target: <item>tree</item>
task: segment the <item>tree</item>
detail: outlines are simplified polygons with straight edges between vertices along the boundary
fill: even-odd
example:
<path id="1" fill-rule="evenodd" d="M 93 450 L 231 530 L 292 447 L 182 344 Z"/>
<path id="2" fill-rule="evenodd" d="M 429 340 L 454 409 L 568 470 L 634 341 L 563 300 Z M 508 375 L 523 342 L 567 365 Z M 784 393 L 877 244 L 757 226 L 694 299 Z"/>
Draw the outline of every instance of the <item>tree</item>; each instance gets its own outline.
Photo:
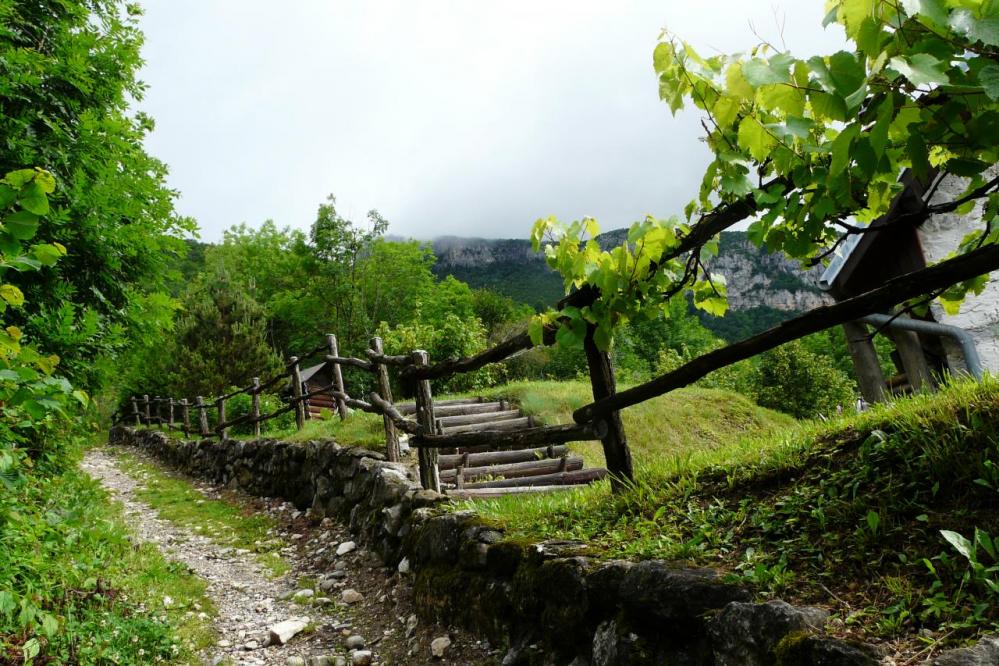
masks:
<path id="1" fill-rule="evenodd" d="M 531 235 L 536 247 L 546 243 L 547 261 L 563 275 L 568 294 L 558 311 L 541 315 L 531 326 L 533 340 L 539 343 L 546 328 L 556 328 L 560 344 L 581 344 L 590 331 L 598 348 L 609 349 L 615 329 L 634 319 L 647 318 L 678 294 L 690 292 L 694 305 L 712 314 L 725 313 L 724 281 L 706 271 L 704 259 L 717 251 L 717 234 L 743 220 L 755 218 L 748 229 L 751 241 L 807 262 L 823 261 L 847 236 L 878 232 L 866 225 L 885 213 L 902 186 L 899 176 L 905 168 L 924 182 L 934 172 L 967 178 L 964 192 L 949 202 L 928 204 L 900 221 L 913 224 L 934 214 L 965 211 L 983 201 L 982 229 L 963 240 L 955 258 L 835 306 L 807 313 L 747 342 L 714 351 L 652 381 L 577 410 L 574 417 L 583 421 L 681 386 L 727 364 L 900 301 L 923 303 L 931 296 L 952 307 L 968 291 L 980 291 L 989 271 L 999 267 L 998 180 L 986 171 L 999 160 L 999 148 L 993 138 L 999 113 L 999 35 L 994 28 L 999 17 L 999 4 L 990 1 L 904 3 L 832 1 L 826 22 L 843 25 L 854 49 L 801 60 L 764 42 L 748 55 L 701 57 L 692 46 L 668 34 L 655 50 L 653 64 L 660 77 L 660 94 L 675 112 L 689 102 L 706 114 L 707 144 L 714 154 L 696 199 L 685 209 L 686 220 L 649 218 L 631 228 L 626 244 L 604 253 L 591 239 L 600 228 L 589 218 L 566 226 L 551 218 L 538 221 Z"/>
<path id="2" fill-rule="evenodd" d="M 166 166 L 143 151 L 143 139 L 154 126 L 149 116 L 129 110 L 133 101 L 142 99 L 144 86 L 135 76 L 142 63 L 139 52 L 143 37 L 137 28 L 139 8 L 117 0 L 0 2 L 0 108 L 0 174 L 30 163 L 47 169 L 59 185 L 52 195 L 46 225 L 38 230 L 39 240 L 72 248 L 58 269 L 11 279 L 26 294 L 28 306 L 12 317 L 40 346 L 63 357 L 69 377 L 84 388 L 95 387 L 107 378 L 107 364 L 98 362 L 119 352 L 130 343 L 133 323 L 143 316 L 143 295 L 157 291 L 165 279 L 164 263 L 172 252 L 182 252 L 182 242 L 175 236 L 194 229 L 193 222 L 176 217 L 173 208 L 174 193 L 165 184 Z"/>
<path id="3" fill-rule="evenodd" d="M 247 386 L 255 375 L 267 379 L 284 369 L 281 360 L 269 345 L 266 338 L 266 320 L 264 309 L 224 272 L 219 272 L 193 287 L 185 297 L 182 313 L 176 326 L 176 336 L 169 354 L 169 363 L 166 369 L 170 393 L 176 396 L 219 395 L 236 386 Z"/>
<path id="4" fill-rule="evenodd" d="M 828 358 L 809 351 L 801 341 L 794 341 L 763 354 L 760 358 L 759 366 L 752 380 L 754 396 L 758 404 L 802 418 L 809 418 L 821 415 L 831 416 L 836 413 L 837 407 L 851 408 L 855 392 L 850 376 L 835 367 Z"/>

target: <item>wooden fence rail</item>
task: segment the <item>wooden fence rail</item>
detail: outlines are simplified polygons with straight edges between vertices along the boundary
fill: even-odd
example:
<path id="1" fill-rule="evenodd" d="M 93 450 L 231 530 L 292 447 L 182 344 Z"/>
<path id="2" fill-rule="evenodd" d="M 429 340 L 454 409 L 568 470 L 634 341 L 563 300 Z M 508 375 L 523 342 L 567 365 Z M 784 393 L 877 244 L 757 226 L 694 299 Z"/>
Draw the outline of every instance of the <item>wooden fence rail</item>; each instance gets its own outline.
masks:
<path id="1" fill-rule="evenodd" d="M 462 485 L 467 477 L 473 486 L 493 466 L 532 460 L 523 454 L 501 450 L 530 447 L 529 452 L 546 451 L 562 459 L 532 464 L 544 483 L 583 478 L 578 461 L 565 459 L 565 442 L 607 438 L 609 417 L 590 423 L 536 427 L 532 418 L 522 417 L 503 402 L 491 403 L 472 398 L 434 402 L 431 380 L 477 370 L 488 364 L 499 362 L 531 346 L 526 335 L 516 336 L 486 351 L 467 358 L 450 358 L 433 365 L 427 352 L 419 349 L 407 355 L 386 355 L 381 338 L 372 337 L 363 358 L 341 356 L 336 335 L 328 333 L 324 342 L 300 356 L 289 356 L 282 372 L 265 380 L 255 376 L 249 384 L 217 396 L 188 398 L 132 396 L 113 417 L 114 424 L 127 422 L 181 432 L 188 437 L 194 427 L 200 436 L 227 439 L 234 427 L 252 425 L 254 436 L 260 437 L 262 423 L 293 411 L 297 430 L 303 429 L 310 417 L 309 400 L 325 395 L 342 421 L 354 409 L 383 416 L 387 460 L 395 462 L 402 458 L 399 433 L 408 435 L 410 445 L 417 450 L 422 486 L 435 490 L 441 490 L 441 463 L 448 467 L 445 477 Z M 343 377 L 343 366 L 371 373 L 377 388 L 361 400 L 348 394 Z M 320 354 L 331 383 L 314 389 L 303 383 L 302 360 Z M 392 395 L 390 369 L 397 370 L 401 379 L 415 383 L 415 404 L 396 404 Z M 289 387 L 285 404 L 267 413 L 262 413 L 261 394 L 282 385 Z M 227 414 L 227 403 L 241 394 L 250 396 L 249 412 L 233 417 Z M 491 453 L 466 453 L 457 466 L 445 450 L 461 448 L 473 451 L 488 449 Z M 210 426 L 208 410 L 215 411 L 214 427 Z M 196 423 L 192 426 L 192 409 L 196 414 Z M 455 467 L 468 470 L 456 474 Z"/>

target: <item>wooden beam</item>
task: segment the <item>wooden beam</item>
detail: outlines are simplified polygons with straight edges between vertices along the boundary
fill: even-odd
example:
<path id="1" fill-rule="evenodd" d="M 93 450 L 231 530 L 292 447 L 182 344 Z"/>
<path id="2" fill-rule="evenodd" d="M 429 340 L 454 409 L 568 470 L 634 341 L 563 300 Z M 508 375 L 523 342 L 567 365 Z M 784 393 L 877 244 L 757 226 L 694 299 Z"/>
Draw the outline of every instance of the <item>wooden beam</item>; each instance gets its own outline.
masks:
<path id="1" fill-rule="evenodd" d="M 433 400 L 430 379 L 420 379 L 417 383 L 416 399 L 417 413 L 417 421 L 425 433 L 435 433 L 435 407 Z M 424 488 L 440 492 L 441 488 L 438 467 L 438 452 L 432 448 L 421 448 L 418 453 L 419 467 L 421 483 Z M 421 349 L 412 353 L 415 368 L 426 368 L 429 364 L 429 354 Z"/>
<path id="2" fill-rule="evenodd" d="M 477 467 L 500 464 L 560 458 L 568 454 L 568 448 L 563 445 L 504 451 L 491 451 L 480 453 L 443 454 L 439 456 L 439 469 L 444 470 L 453 469 L 459 464 L 463 464 L 467 467 Z"/>
<path id="3" fill-rule="evenodd" d="M 326 361 L 331 370 L 332 380 L 333 389 L 341 394 L 346 393 L 340 364 L 329 360 L 339 357 L 338 343 L 336 335 L 332 334 L 327 334 L 327 339 L 328 355 Z M 346 419 L 348 415 L 348 409 L 345 402 L 341 399 L 334 396 L 333 399 L 335 402 L 339 416 L 342 421 Z"/>
<path id="4" fill-rule="evenodd" d="M 378 393 L 384 402 L 391 405 L 393 399 L 387 367 L 377 359 L 383 358 L 383 343 L 381 337 L 375 336 L 370 339 L 370 351 L 374 353 L 369 355 L 375 368 L 378 386 Z M 398 435 L 393 421 L 390 415 L 386 413 L 383 417 L 386 443 L 386 457 L 391 462 L 397 462 L 401 460 L 401 452 Z"/>
<path id="5" fill-rule="evenodd" d="M 870 338 L 866 325 L 859 322 L 845 322 L 842 326 L 854 368 L 861 394 L 868 403 L 882 402 L 886 395 L 886 383 L 873 342 Z"/>
<path id="6" fill-rule="evenodd" d="M 490 431 L 444 435 L 420 435 L 411 437 L 410 444 L 415 448 L 460 448 L 486 446 L 492 448 L 506 447 L 511 448 L 530 448 L 554 444 L 563 444 L 567 442 L 597 440 L 606 435 L 606 423 L 601 420 L 595 424 L 572 424 L 534 427 L 511 431 Z"/>
<path id="7" fill-rule="evenodd" d="M 608 475 L 608 470 L 601 468 L 590 468 L 590 469 L 562 472 L 525 477 L 468 483 L 464 484 L 466 489 L 489 488 L 503 488 L 537 486 L 564 485 L 572 485 L 589 483 L 603 478 Z"/>
<path id="8" fill-rule="evenodd" d="M 620 492 L 625 488 L 626 483 L 634 480 L 633 462 L 619 410 L 613 410 L 606 414 L 607 431 L 601 439 L 607 469 L 611 475 L 611 487 L 613 492 Z M 599 350 L 594 339 L 595 326 L 588 323 L 584 343 L 584 350 L 587 360 L 592 394 L 595 402 L 613 397 L 616 392 L 616 381 L 609 353 Z"/>
<path id="9" fill-rule="evenodd" d="M 504 411 L 487 413 L 483 414 L 460 415 L 454 416 L 437 416 L 437 421 L 445 428 L 456 426 L 505 420 L 520 418 L 521 414 L 520 410 L 506 410 Z"/>
<path id="10" fill-rule="evenodd" d="M 464 467 L 462 477 L 464 482 L 487 476 L 508 478 L 514 478 L 552 474 L 562 471 L 571 471 L 582 470 L 584 463 L 583 457 L 577 456 L 568 456 L 563 458 L 535 460 L 503 464 L 474 467 Z M 440 471 L 442 482 L 454 483 L 457 477 L 457 468 Z"/>
<path id="11" fill-rule="evenodd" d="M 533 425 L 533 417 L 529 417 L 510 418 L 484 422 L 444 427 L 442 419 L 438 419 L 437 422 L 441 429 L 442 434 L 448 435 L 466 432 L 499 431 L 513 430 L 532 427 Z"/>

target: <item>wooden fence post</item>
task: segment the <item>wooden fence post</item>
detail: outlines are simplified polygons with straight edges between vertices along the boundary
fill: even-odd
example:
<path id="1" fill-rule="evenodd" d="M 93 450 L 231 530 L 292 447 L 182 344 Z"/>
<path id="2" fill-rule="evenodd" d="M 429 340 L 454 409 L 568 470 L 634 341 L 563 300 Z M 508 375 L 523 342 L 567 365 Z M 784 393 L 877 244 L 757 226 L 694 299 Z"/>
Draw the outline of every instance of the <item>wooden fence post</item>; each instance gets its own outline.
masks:
<path id="1" fill-rule="evenodd" d="M 218 417 L 217 434 L 223 442 L 227 437 L 225 425 L 226 416 L 225 411 L 225 398 L 217 398 L 216 403 Z"/>
<path id="2" fill-rule="evenodd" d="M 189 402 L 187 398 L 183 398 L 180 402 L 182 410 L 183 427 L 184 437 L 187 438 L 190 436 L 190 423 Z"/>
<path id="3" fill-rule="evenodd" d="M 144 394 L 143 398 L 144 402 L 145 424 L 148 425 L 151 421 L 150 400 L 148 394 Z"/>
<path id="4" fill-rule="evenodd" d="M 203 397 L 199 395 L 200 396 L 196 396 L 196 404 L 199 414 L 199 432 L 202 437 L 208 437 L 210 433 L 206 408 Z"/>
<path id="5" fill-rule="evenodd" d="M 342 374 L 342 370 L 339 363 L 329 362 L 334 390 L 342 394 L 346 393 Z M 327 334 L 328 350 L 329 355 L 335 357 L 339 357 L 338 343 L 336 335 L 332 334 Z M 341 398 L 334 396 L 334 399 L 341 422 L 348 417 L 348 409 L 345 401 Z"/>
<path id="6" fill-rule="evenodd" d="M 251 419 L 253 420 L 254 436 L 259 438 L 261 434 L 260 415 L 260 378 L 255 376 L 252 380 L 253 391 L 251 401 Z"/>
<path id="7" fill-rule="evenodd" d="M 389 462 L 397 462 L 401 460 L 401 453 L 398 435 L 393 420 L 387 415 L 383 415 L 383 419 L 386 438 L 386 455 Z M 385 364 L 373 361 L 378 383 L 378 392 L 382 399 L 391 404 L 393 400 L 390 384 L 388 369 Z M 383 354 L 383 341 L 379 336 L 371 337 L 370 344 L 371 350 L 379 354 Z"/>
<path id="8" fill-rule="evenodd" d="M 610 474 L 612 492 L 619 492 L 626 487 L 626 483 L 635 480 L 631 456 L 619 410 L 615 410 L 606 416 L 607 433 L 602 442 L 607 469 Z M 611 396 L 616 392 L 616 383 L 609 353 L 599 350 L 594 340 L 595 326 L 589 323 L 584 341 L 584 349 L 587 360 L 593 397 L 595 401 Z"/>
<path id="9" fill-rule="evenodd" d="M 302 383 L 298 357 L 293 356 L 289 359 L 291 367 L 292 394 L 295 407 L 296 425 L 298 430 L 304 429 L 305 415 L 305 406 L 302 397 Z"/>
<path id="10" fill-rule="evenodd" d="M 133 396 L 131 399 L 136 426 L 141 425 L 141 417 L 138 406 L 138 402 L 137 398 Z"/>
<path id="11" fill-rule="evenodd" d="M 168 430 L 172 430 L 174 426 L 175 408 L 175 398 L 169 398 L 168 413 Z"/>
<path id="12" fill-rule="evenodd" d="M 436 434 L 436 425 L 430 379 L 421 379 L 417 382 L 416 401 L 417 420 L 427 434 Z M 438 452 L 436 448 L 426 447 L 421 447 L 418 453 L 420 477 L 423 488 L 440 492 L 440 483 L 438 465 Z M 417 368 L 429 366 L 429 356 L 427 352 L 422 350 L 413 351 L 414 364 Z"/>

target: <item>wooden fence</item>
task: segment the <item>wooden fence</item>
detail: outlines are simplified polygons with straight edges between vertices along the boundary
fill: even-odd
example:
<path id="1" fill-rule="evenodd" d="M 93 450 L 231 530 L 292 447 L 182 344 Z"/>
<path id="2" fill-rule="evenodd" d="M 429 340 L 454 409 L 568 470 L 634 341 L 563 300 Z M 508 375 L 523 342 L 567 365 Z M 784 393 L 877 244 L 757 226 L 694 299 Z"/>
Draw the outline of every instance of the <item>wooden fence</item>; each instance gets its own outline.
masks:
<path id="1" fill-rule="evenodd" d="M 300 357 L 290 356 L 283 372 L 263 381 L 256 376 L 249 385 L 206 400 L 203 396 L 189 398 L 134 396 L 114 414 L 114 424 L 129 422 L 208 437 L 227 438 L 231 427 L 252 423 L 255 436 L 259 436 L 263 422 L 294 410 L 297 429 L 301 430 L 309 417 L 308 400 L 321 395 L 331 399 L 341 420 L 346 418 L 351 408 L 383 416 L 387 459 L 394 462 L 401 459 L 399 432 L 408 434 L 410 445 L 417 449 L 422 487 L 441 491 L 440 450 L 486 451 L 535 447 L 552 447 L 574 441 L 602 440 L 613 485 L 631 477 L 630 457 L 618 413 L 588 423 L 545 426 L 535 425 L 532 419 L 515 420 L 504 427 L 485 425 L 480 429 L 472 423 L 446 435 L 440 418 L 436 418 L 431 380 L 478 370 L 490 363 L 497 363 L 531 345 L 527 336 L 518 336 L 474 356 L 431 364 L 428 352 L 418 349 L 407 355 L 385 355 L 381 338 L 372 337 L 364 358 L 340 357 L 336 335 L 330 334 L 323 343 Z M 614 393 L 614 382 L 608 355 L 597 350 L 588 337 L 587 353 L 595 400 Z M 601 477 L 605 470 L 581 470 L 576 460 L 564 457 L 555 468 L 549 463 L 537 465 L 552 474 L 552 484 Z M 347 394 L 342 371 L 344 366 L 371 372 L 378 388 L 362 399 Z M 321 354 L 330 384 L 308 390 L 302 380 L 301 361 Z M 260 395 L 276 386 L 291 387 L 287 403 L 269 414 L 261 414 Z M 390 369 L 397 372 L 401 380 L 415 385 L 415 404 L 397 405 L 392 397 Z M 252 397 L 249 413 L 234 418 L 226 418 L 226 402 L 242 394 Z M 214 410 L 217 415 L 214 428 L 209 427 L 208 412 Z M 464 478 L 458 465 L 457 480 L 460 486 Z"/>

